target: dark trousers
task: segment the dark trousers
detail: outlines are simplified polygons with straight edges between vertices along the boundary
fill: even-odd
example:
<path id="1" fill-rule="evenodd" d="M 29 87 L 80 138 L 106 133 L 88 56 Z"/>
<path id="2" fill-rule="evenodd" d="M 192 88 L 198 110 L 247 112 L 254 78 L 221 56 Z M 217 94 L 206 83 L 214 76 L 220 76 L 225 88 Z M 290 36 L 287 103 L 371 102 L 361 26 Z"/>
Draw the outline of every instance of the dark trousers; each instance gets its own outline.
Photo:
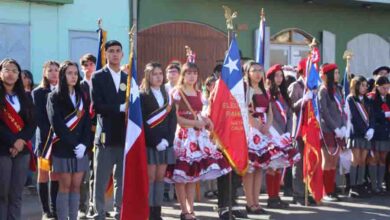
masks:
<path id="1" fill-rule="evenodd" d="M 17 220 L 21 219 L 21 215 L 22 197 L 24 185 L 26 180 L 29 167 L 30 155 L 26 154 L 16 155 L 15 159 L 8 156 L 0 156 L 0 220 Z"/>
<path id="2" fill-rule="evenodd" d="M 229 175 L 232 175 L 232 181 L 231 198 L 232 198 L 231 202 L 232 206 L 236 206 L 237 204 L 236 200 L 237 198 L 237 188 L 239 188 L 241 184 L 241 177 L 237 175 L 234 171 L 231 171 L 231 174 L 227 174 L 218 178 L 217 177 L 218 197 L 218 207 L 220 208 L 229 207 L 229 201 L 230 197 L 229 190 Z"/>
<path id="3" fill-rule="evenodd" d="M 305 189 L 303 179 L 303 156 L 304 143 L 301 137 L 300 137 L 296 140 L 295 144 L 301 155 L 302 159 L 295 164 L 294 165 L 292 169 L 292 183 L 293 193 L 293 197 L 300 198 L 304 198 L 304 191 Z"/>

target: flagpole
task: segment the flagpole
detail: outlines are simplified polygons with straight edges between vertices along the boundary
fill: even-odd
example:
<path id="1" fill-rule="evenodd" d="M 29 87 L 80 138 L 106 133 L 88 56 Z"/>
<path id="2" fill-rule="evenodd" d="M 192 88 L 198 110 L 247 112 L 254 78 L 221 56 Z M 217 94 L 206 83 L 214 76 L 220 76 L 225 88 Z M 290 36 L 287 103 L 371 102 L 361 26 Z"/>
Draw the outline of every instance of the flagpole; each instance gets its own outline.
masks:
<path id="1" fill-rule="evenodd" d="M 232 35 L 235 34 L 233 21 L 237 16 L 238 13 L 235 11 L 236 12 L 232 12 L 232 11 L 228 6 L 222 5 L 222 6 L 224 10 L 224 14 L 226 21 L 228 39 L 227 46 L 227 50 L 229 50 L 230 44 L 232 40 Z M 228 209 L 229 216 L 229 220 L 231 220 L 233 219 L 232 212 L 232 172 L 235 172 L 232 170 L 228 175 L 229 182 L 228 185 L 229 198 L 228 205 L 229 205 Z"/>
<path id="2" fill-rule="evenodd" d="M 131 85 L 132 73 L 132 69 L 134 53 L 134 46 L 136 25 L 134 23 L 133 25 L 129 32 L 130 47 L 129 60 L 128 65 L 129 69 L 127 78 L 126 95 L 126 99 L 125 101 L 126 105 L 125 112 L 126 118 L 125 116 L 126 122 L 126 127 L 127 125 L 130 103 L 130 97 Z"/>

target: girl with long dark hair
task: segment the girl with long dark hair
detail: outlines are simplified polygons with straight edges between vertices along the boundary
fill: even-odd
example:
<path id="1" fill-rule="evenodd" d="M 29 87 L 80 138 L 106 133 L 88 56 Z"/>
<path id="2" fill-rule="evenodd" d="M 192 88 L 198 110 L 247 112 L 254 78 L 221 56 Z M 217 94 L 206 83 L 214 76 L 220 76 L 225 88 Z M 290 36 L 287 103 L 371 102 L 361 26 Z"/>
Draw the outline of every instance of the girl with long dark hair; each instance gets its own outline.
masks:
<path id="1" fill-rule="evenodd" d="M 32 162 L 29 153 L 32 153 L 32 146 L 31 139 L 35 131 L 36 126 L 34 121 L 33 112 L 33 105 L 31 101 L 26 95 L 22 81 L 20 65 L 14 59 L 5 59 L 0 62 L 0 154 L 0 219 L 21 219 L 21 209 L 23 188 L 26 181 L 29 166 L 29 162 Z"/>
<path id="2" fill-rule="evenodd" d="M 51 127 L 48 143 L 51 148 L 52 154 L 52 170 L 59 175 L 59 192 L 56 200 L 57 214 L 58 220 L 66 220 L 64 219 L 76 220 L 78 213 L 80 194 L 80 186 L 85 171 L 89 170 L 88 159 L 86 152 L 90 137 L 91 122 L 88 113 L 89 108 L 80 87 L 80 82 L 81 78 L 77 64 L 70 61 L 66 61 L 60 65 L 59 78 L 59 83 L 57 88 L 49 94 L 47 104 L 47 112 Z"/>

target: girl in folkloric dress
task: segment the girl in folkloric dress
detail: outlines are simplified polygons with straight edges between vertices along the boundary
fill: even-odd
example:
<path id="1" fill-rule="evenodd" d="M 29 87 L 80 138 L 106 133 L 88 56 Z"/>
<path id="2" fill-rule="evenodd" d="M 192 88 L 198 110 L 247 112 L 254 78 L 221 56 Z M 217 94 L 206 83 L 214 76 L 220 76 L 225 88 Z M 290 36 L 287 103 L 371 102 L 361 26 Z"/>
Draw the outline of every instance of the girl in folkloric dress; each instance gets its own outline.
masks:
<path id="1" fill-rule="evenodd" d="M 286 81 L 281 64 L 277 64 L 268 69 L 266 76 L 269 88 L 268 92 L 270 99 L 270 105 L 272 109 L 273 117 L 271 131 L 272 137 L 272 141 L 284 151 L 284 156 L 277 159 L 279 167 L 287 167 L 291 166 L 296 162 L 300 160 L 300 155 L 296 149 L 292 147 L 291 135 L 292 125 L 292 118 L 291 101 L 287 93 Z M 289 203 L 284 202 L 280 199 L 279 194 L 281 179 L 281 173 L 282 169 L 273 169 L 271 166 L 267 171 L 266 178 L 267 190 L 269 197 L 267 206 L 271 208 L 287 208 Z"/>
<path id="2" fill-rule="evenodd" d="M 176 107 L 176 112 L 178 124 L 174 142 L 174 148 L 176 156 L 176 164 L 168 167 L 166 181 L 175 183 L 177 197 L 182 211 L 179 219 L 196 219 L 193 207 L 196 181 L 214 179 L 231 171 L 231 167 L 221 153 L 217 150 L 217 146 L 210 140 L 210 131 L 214 128 L 211 120 L 206 116 L 200 114 L 203 106 L 201 92 L 196 88 L 199 74 L 197 65 L 193 63 L 187 63 L 183 65 L 177 87 L 172 92 L 172 97 Z"/>

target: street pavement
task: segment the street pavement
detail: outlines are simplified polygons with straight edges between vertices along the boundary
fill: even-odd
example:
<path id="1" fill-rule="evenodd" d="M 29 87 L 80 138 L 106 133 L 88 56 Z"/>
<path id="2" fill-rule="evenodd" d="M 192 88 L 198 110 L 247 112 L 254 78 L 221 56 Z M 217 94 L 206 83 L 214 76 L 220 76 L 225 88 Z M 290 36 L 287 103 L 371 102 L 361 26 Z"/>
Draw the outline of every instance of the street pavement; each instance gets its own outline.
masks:
<path id="1" fill-rule="evenodd" d="M 312 206 L 308 207 L 292 205 L 287 209 L 269 209 L 265 208 L 269 215 L 263 215 L 259 216 L 249 215 L 249 219 L 291 220 L 390 220 L 390 196 L 375 196 L 363 199 L 351 199 L 343 196 L 341 202 L 328 203 L 324 203 L 320 206 Z M 40 209 L 38 196 L 34 190 L 25 190 L 23 202 L 22 219 L 25 220 L 39 220 L 41 212 Z M 195 203 L 195 212 L 199 220 L 217 220 L 218 216 L 216 211 L 217 199 L 209 199 L 201 198 L 201 201 Z M 175 220 L 179 219 L 180 211 L 179 204 L 176 202 L 165 203 L 162 211 L 164 220 Z M 260 199 L 262 207 L 266 207 L 267 194 L 261 194 Z M 244 210 L 245 205 L 245 201 L 243 196 L 239 196 L 239 203 Z M 282 200 L 291 201 L 292 197 L 282 197 Z M 112 207 L 107 203 L 107 208 L 108 210 Z"/>

